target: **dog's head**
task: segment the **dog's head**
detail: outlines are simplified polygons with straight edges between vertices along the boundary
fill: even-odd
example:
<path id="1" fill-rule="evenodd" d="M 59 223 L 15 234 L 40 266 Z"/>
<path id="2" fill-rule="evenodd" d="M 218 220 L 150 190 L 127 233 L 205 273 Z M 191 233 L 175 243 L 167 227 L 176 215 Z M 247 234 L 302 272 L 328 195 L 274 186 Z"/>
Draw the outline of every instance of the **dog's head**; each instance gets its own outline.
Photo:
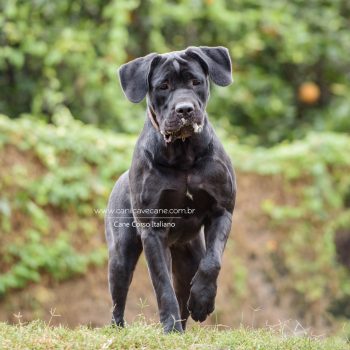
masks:
<path id="1" fill-rule="evenodd" d="M 232 82 L 231 63 L 230 57 L 227 49 L 223 47 L 190 47 L 185 50 L 163 54 L 152 53 L 146 56 L 134 60 L 122 66 L 119 70 L 121 85 L 126 96 L 131 102 L 138 103 L 147 95 L 148 113 L 154 126 L 163 134 L 165 142 L 169 143 L 179 138 L 184 139 L 202 131 L 205 115 L 206 104 L 209 96 L 209 78 L 216 84 L 220 86 L 227 86 Z"/>

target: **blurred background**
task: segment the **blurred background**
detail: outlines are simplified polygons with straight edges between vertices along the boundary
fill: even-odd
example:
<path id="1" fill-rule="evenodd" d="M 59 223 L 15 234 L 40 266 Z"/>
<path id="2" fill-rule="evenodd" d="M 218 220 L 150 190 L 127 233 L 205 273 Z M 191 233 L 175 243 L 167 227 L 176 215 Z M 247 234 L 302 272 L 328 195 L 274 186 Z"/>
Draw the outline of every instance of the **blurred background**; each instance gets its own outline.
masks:
<path id="1" fill-rule="evenodd" d="M 114 182 L 129 165 L 134 144 L 145 117 L 145 104 L 133 105 L 124 97 L 117 79 L 117 69 L 121 64 L 150 52 L 164 52 L 183 49 L 191 45 L 226 46 L 231 53 L 235 83 L 227 88 L 212 87 L 208 108 L 209 116 L 232 159 L 237 171 L 238 200 L 232 234 L 224 256 L 224 265 L 220 278 L 216 310 L 207 324 L 221 323 L 235 328 L 241 324 L 256 327 L 280 325 L 321 334 L 350 328 L 350 75 L 350 2 L 346 0 L 185 0 L 179 1 L 143 0 L 30 0 L 0 0 L 0 321 L 17 322 L 40 318 L 74 326 L 80 324 L 103 325 L 109 322 L 111 309 L 106 280 L 107 251 L 104 240 L 103 211 Z M 157 308 L 143 256 L 134 277 L 127 305 L 127 322 L 139 317 L 157 321 Z"/>

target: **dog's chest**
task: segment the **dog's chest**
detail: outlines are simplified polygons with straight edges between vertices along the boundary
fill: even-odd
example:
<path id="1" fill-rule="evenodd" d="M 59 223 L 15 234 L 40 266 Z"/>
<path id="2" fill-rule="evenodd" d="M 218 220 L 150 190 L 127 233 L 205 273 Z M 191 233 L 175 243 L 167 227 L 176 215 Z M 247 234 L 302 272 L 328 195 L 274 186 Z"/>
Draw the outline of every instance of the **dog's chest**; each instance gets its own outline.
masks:
<path id="1" fill-rule="evenodd" d="M 148 207 L 171 210 L 185 208 L 193 208 L 198 213 L 205 211 L 209 208 L 213 200 L 210 191 L 210 186 L 203 175 L 196 171 L 189 172 L 175 171 L 177 172 L 159 171 L 155 170 L 146 175 L 142 183 L 142 187 L 140 195 L 140 205 L 143 207 Z"/>
<path id="2" fill-rule="evenodd" d="M 183 169 L 179 166 L 175 168 L 167 166 L 150 166 L 143 170 L 135 177 L 134 206 L 141 208 L 172 209 L 170 210 L 185 208 L 189 207 L 195 209 L 196 215 L 202 217 L 215 207 L 215 203 L 222 207 L 224 198 L 229 199 L 232 191 L 232 178 L 227 168 L 221 159 L 217 159 L 213 157 L 206 157 L 195 163 L 190 167 Z"/>

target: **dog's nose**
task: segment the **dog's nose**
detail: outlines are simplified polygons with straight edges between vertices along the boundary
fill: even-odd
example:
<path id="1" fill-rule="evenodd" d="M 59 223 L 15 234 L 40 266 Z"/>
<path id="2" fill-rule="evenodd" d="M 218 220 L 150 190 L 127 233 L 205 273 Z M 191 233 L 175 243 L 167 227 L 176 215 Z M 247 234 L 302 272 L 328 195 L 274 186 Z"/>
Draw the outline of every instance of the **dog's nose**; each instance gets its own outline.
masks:
<path id="1" fill-rule="evenodd" d="M 190 102 L 179 102 L 181 103 L 177 103 L 175 107 L 175 110 L 178 115 L 184 116 L 189 114 L 194 111 L 194 105 Z"/>

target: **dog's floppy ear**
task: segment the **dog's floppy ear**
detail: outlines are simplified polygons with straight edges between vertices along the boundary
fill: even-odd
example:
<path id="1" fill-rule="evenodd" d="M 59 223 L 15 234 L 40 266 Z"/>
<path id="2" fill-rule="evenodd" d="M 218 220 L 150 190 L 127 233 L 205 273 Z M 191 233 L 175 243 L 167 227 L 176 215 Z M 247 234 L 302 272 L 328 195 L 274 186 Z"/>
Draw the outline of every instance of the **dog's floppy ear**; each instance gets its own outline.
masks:
<path id="1" fill-rule="evenodd" d="M 231 84 L 233 80 L 232 77 L 232 69 L 230 56 L 227 48 L 219 46 L 220 47 L 209 47 L 201 46 L 199 47 L 188 47 L 185 51 L 186 54 L 194 58 L 199 59 L 202 64 L 205 67 L 210 78 L 214 83 L 220 86 L 226 86 Z"/>
<path id="2" fill-rule="evenodd" d="M 158 54 L 152 53 L 146 56 L 139 58 L 133 60 L 121 66 L 118 71 L 121 84 L 123 90 L 127 98 L 133 103 L 137 103 L 143 100 L 146 95 L 148 91 L 148 79 L 152 64 L 153 61 Z"/>

